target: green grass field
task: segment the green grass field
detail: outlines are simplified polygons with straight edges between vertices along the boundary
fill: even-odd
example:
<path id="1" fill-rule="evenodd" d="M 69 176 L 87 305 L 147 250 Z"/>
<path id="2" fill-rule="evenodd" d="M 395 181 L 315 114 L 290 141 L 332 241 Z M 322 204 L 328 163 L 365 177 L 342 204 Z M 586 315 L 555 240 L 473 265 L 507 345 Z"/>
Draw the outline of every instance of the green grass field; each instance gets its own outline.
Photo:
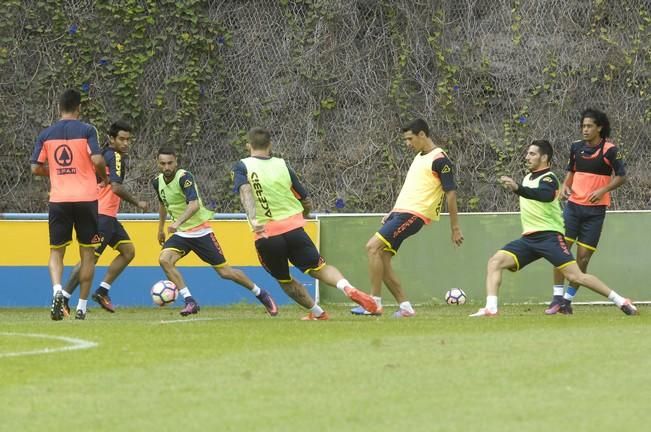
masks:
<path id="1" fill-rule="evenodd" d="M 416 318 L 405 320 L 351 316 L 345 306 L 328 306 L 330 322 L 301 322 L 299 307 L 284 307 L 276 319 L 264 315 L 260 307 L 238 306 L 224 308 L 205 308 L 196 318 L 182 319 L 175 309 L 123 309 L 112 315 L 93 308 L 86 321 L 51 322 L 47 310 L 0 308 L 0 430 L 5 431 L 403 431 L 651 431 L 651 337 L 651 311 L 642 307 L 640 316 L 630 318 L 611 306 L 576 306 L 574 316 L 543 316 L 543 306 L 503 306 L 498 318 L 468 319 L 478 306 L 420 306 Z M 53 352 L 56 348 L 73 347 L 73 342 L 25 334 L 73 338 L 98 344 L 86 349 Z M 38 354 L 17 355 L 26 351 L 42 351 Z"/>

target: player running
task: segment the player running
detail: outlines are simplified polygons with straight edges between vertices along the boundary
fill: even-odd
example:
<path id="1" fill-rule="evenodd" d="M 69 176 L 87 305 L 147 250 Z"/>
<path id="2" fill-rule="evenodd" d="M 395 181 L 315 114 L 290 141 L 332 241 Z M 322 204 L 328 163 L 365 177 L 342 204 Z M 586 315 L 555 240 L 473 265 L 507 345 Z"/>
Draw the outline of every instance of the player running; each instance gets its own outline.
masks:
<path id="1" fill-rule="evenodd" d="M 302 320 L 326 320 L 330 317 L 312 298 L 302 284 L 291 277 L 289 270 L 288 261 L 304 272 L 329 285 L 334 286 L 355 302 L 372 312 L 376 312 L 376 304 L 370 296 L 354 288 L 334 266 L 326 264 L 316 247 L 304 230 L 305 220 L 311 210 L 311 201 L 295 173 L 287 165 L 283 159 L 271 156 L 271 146 L 270 133 L 264 128 L 253 128 L 248 133 L 248 146 L 251 156 L 237 162 L 233 168 L 234 191 L 239 194 L 255 236 L 255 245 L 259 259 L 266 271 L 274 277 L 285 292 L 296 302 L 310 311 Z"/>
<path id="2" fill-rule="evenodd" d="M 274 316 L 278 313 L 277 305 L 269 293 L 252 282 L 243 272 L 228 265 L 215 235 L 208 222 L 214 213 L 204 207 L 193 175 L 184 169 L 179 170 L 175 150 L 168 148 L 161 148 L 158 152 L 158 166 L 161 173 L 151 182 L 159 198 L 159 218 L 158 241 L 163 246 L 159 258 L 159 262 L 168 279 L 180 288 L 180 294 L 184 297 L 185 307 L 179 312 L 183 316 L 199 313 L 200 307 L 192 295 L 176 265 L 177 261 L 192 251 L 205 262 L 213 267 L 220 277 L 234 282 L 250 290 L 264 306 L 269 315 Z M 168 213 L 173 221 L 167 228 L 167 233 L 171 235 L 166 241 L 165 224 Z"/>
<path id="3" fill-rule="evenodd" d="M 74 227 L 78 241 L 81 260 L 79 273 L 80 295 L 75 318 L 82 320 L 86 318 L 87 300 L 95 270 L 94 248 L 100 244 L 100 238 L 98 234 L 98 194 L 97 175 L 104 186 L 108 183 L 104 162 L 98 142 L 98 133 L 94 126 L 80 121 L 81 93 L 74 89 L 68 89 L 61 94 L 59 101 L 60 120 L 46 129 L 38 136 L 31 158 L 31 170 L 34 175 L 50 177 L 50 189 L 48 211 L 50 251 L 49 268 L 52 283 L 53 297 L 50 314 L 52 320 L 58 321 L 64 318 L 64 297 L 61 283 L 64 264 L 63 260 L 67 246 L 72 242 L 72 232 Z"/>
<path id="4" fill-rule="evenodd" d="M 561 189 L 561 197 L 568 199 L 563 213 L 565 225 L 565 240 L 570 248 L 577 242 L 577 263 L 582 272 L 586 271 L 590 260 L 597 248 L 606 214 L 606 210 L 610 203 L 610 192 L 626 182 L 624 161 L 621 153 L 610 139 L 610 123 L 605 113 L 592 109 L 586 109 L 581 116 L 581 128 L 583 140 L 572 143 L 566 177 Z M 545 313 L 551 315 L 559 312 L 563 314 L 572 314 L 571 303 L 579 288 L 578 284 L 571 284 L 565 289 L 563 274 L 555 269 L 554 276 L 553 298 Z"/>
<path id="5" fill-rule="evenodd" d="M 98 224 L 101 243 L 95 250 L 95 259 L 96 263 L 108 245 L 118 251 L 118 255 L 112 260 L 100 285 L 91 296 L 103 309 L 111 313 L 115 312 L 109 293 L 112 284 L 135 257 L 135 249 L 132 241 L 123 226 L 117 219 L 117 215 L 122 199 L 144 211 L 148 209 L 147 201 L 136 199 L 123 185 L 128 167 L 128 152 L 132 135 L 132 127 L 121 120 L 111 125 L 108 132 L 108 145 L 102 149 L 102 154 L 106 163 L 106 170 L 110 183 L 110 187 L 100 188 L 98 206 Z M 65 285 L 63 292 L 64 298 L 64 313 L 68 314 L 69 310 L 68 303 L 71 295 L 79 284 L 79 278 L 80 262 L 73 269 L 69 279 Z"/>
<path id="6" fill-rule="evenodd" d="M 470 316 L 475 317 L 495 316 L 498 312 L 498 296 L 503 270 L 518 271 L 530 263 L 542 257 L 554 265 L 570 282 L 585 286 L 612 301 L 627 315 L 638 315 L 638 310 L 629 299 L 624 298 L 612 290 L 596 277 L 581 271 L 565 242 L 563 235 L 564 229 L 562 215 L 558 199 L 559 181 L 549 167 L 554 153 L 551 144 L 545 140 L 536 140 L 529 146 L 525 157 L 527 169 L 530 171 L 518 185 L 511 177 L 503 176 L 499 179 L 504 188 L 513 192 L 520 196 L 521 221 L 523 229 L 522 237 L 509 243 L 490 258 L 487 267 L 486 285 L 487 297 L 485 307 Z"/>

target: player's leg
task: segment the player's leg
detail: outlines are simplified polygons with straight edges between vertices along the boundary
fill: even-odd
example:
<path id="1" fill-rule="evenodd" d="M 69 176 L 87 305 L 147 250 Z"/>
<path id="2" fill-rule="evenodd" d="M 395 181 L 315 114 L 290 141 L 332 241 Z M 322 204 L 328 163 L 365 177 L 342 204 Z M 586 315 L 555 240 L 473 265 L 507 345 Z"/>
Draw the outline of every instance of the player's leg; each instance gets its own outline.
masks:
<path id="1" fill-rule="evenodd" d="M 603 282 L 594 275 L 583 273 L 576 263 L 571 263 L 561 269 L 566 279 L 573 283 L 584 286 L 601 295 L 606 297 L 614 303 L 627 315 L 637 315 L 638 313 L 637 309 L 630 300 L 619 295 L 619 294 L 612 290 Z"/>
<path id="2" fill-rule="evenodd" d="M 384 265 L 384 274 L 383 281 L 399 305 L 399 309 L 394 314 L 395 317 L 411 317 L 415 315 L 415 312 L 404 291 L 402 285 L 395 272 L 392 266 L 392 258 L 395 255 L 385 250 L 382 258 Z"/>
<path id="3" fill-rule="evenodd" d="M 513 272 L 518 271 L 530 263 L 540 258 L 530 246 L 528 239 L 523 237 L 509 243 L 499 250 L 488 260 L 485 285 L 486 291 L 486 306 L 470 316 L 473 317 L 496 316 L 498 312 L 498 295 L 502 280 L 502 274 L 503 270 L 507 269 Z"/>
<path id="4" fill-rule="evenodd" d="M 190 239 L 184 238 L 178 235 L 171 235 L 165 242 L 159 256 L 159 263 L 165 274 L 168 280 L 172 281 L 177 287 L 184 300 L 185 305 L 179 313 L 183 316 L 199 313 L 200 307 L 194 298 L 182 275 L 176 266 L 177 261 L 191 251 Z"/>
<path id="5" fill-rule="evenodd" d="M 79 245 L 80 262 L 79 277 L 80 294 L 75 318 L 83 320 L 86 316 L 87 301 L 90 291 L 96 263 L 95 250 L 101 243 L 101 237 L 99 233 L 98 220 L 98 205 L 96 200 L 92 202 L 87 202 L 73 203 L 74 213 L 74 225 Z"/>
<path id="6" fill-rule="evenodd" d="M 283 235 L 264 238 L 260 238 L 255 241 L 255 246 L 260 264 L 270 275 L 276 279 L 285 293 L 297 303 L 310 311 L 308 315 L 302 319 L 311 320 L 327 320 L 329 315 L 320 307 L 308 292 L 305 286 L 291 277 L 288 264 L 289 254 L 287 241 Z"/>
<path id="7" fill-rule="evenodd" d="M 111 313 L 115 313 L 115 308 L 112 303 L 109 292 L 113 283 L 126 268 L 135 257 L 135 248 L 133 244 L 130 240 L 119 241 L 113 246 L 119 253 L 111 262 L 99 286 L 92 295 L 92 299 L 100 305 L 105 310 Z"/>
<path id="8" fill-rule="evenodd" d="M 582 221 L 581 217 L 580 206 L 572 202 L 568 201 L 563 208 L 563 215 L 565 230 L 564 234 L 566 243 L 570 249 L 578 237 Z M 545 311 L 545 314 L 552 315 L 559 312 L 564 313 L 572 313 L 571 306 L 562 300 L 566 289 L 564 276 L 558 269 L 554 268 L 553 273 L 553 297 L 549 305 Z"/>
<path id="9" fill-rule="evenodd" d="M 67 245 L 71 244 L 74 220 L 70 203 L 49 203 L 48 220 L 50 247 L 50 254 L 48 264 L 48 268 L 52 284 L 53 297 L 50 314 L 52 320 L 61 320 L 66 314 L 64 308 L 64 297 L 62 291 L 62 277 L 64 265 L 63 261 Z"/>
<path id="10" fill-rule="evenodd" d="M 287 258 L 295 267 L 317 279 L 323 283 L 339 289 L 342 293 L 365 309 L 372 313 L 376 313 L 377 309 L 377 305 L 371 296 L 355 288 L 343 275 L 337 268 L 326 263 L 313 242 L 303 228 L 298 228 L 282 234 L 286 247 Z"/>
<path id="11" fill-rule="evenodd" d="M 276 304 L 269 292 L 259 287 L 241 270 L 230 266 L 227 262 L 215 234 L 212 232 L 204 236 L 192 240 L 192 249 L 203 261 L 212 266 L 221 278 L 234 282 L 250 291 L 263 305 L 268 313 L 272 316 L 277 315 L 278 309 Z"/>
<path id="12" fill-rule="evenodd" d="M 577 240 L 577 264 L 583 273 L 587 272 L 588 265 L 592 256 L 596 251 L 600 238 L 605 218 L 606 206 L 581 206 L 581 222 L 580 229 Z M 575 284 L 570 284 L 565 293 L 564 297 L 566 305 L 570 305 L 577 293 L 579 286 Z"/>

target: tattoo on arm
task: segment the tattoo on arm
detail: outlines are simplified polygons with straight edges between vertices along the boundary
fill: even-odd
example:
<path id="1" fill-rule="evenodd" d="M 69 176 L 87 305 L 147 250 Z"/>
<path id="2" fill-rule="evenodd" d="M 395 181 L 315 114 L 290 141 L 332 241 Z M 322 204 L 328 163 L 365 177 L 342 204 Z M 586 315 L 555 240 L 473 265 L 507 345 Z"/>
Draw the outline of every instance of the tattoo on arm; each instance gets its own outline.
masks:
<path id="1" fill-rule="evenodd" d="M 255 198 L 253 194 L 251 184 L 245 184 L 240 187 L 240 198 L 248 218 L 250 222 L 256 221 L 256 209 Z"/>

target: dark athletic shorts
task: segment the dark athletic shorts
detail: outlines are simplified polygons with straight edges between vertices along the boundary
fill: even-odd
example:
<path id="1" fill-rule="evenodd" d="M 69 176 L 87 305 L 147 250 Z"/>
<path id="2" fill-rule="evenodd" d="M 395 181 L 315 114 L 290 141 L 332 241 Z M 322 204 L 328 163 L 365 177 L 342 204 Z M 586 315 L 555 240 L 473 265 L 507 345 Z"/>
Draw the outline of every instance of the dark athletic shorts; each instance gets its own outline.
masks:
<path id="1" fill-rule="evenodd" d="M 163 249 L 169 249 L 174 250 L 185 256 L 192 250 L 201 260 L 214 267 L 220 267 L 226 264 L 226 260 L 214 233 L 212 232 L 203 236 L 195 238 L 188 238 L 177 235 L 171 235 L 163 245 Z"/>
<path id="2" fill-rule="evenodd" d="M 563 235 L 558 232 L 552 231 L 543 231 L 524 236 L 505 245 L 500 251 L 514 257 L 517 266 L 511 271 L 517 271 L 540 258 L 544 258 L 558 268 L 562 268 L 571 263 L 576 261 L 565 242 Z"/>
<path id="3" fill-rule="evenodd" d="M 297 228 L 286 233 L 267 238 L 261 238 L 255 241 L 255 245 L 260 263 L 265 269 L 270 274 L 276 279 L 281 282 L 288 282 L 292 280 L 290 274 L 288 261 L 303 272 L 306 273 L 311 270 L 317 270 L 321 268 L 325 265 L 325 261 L 320 255 L 316 247 L 303 228 Z"/>
<path id="4" fill-rule="evenodd" d="M 393 212 L 392 211 L 376 234 L 386 245 L 385 250 L 395 255 L 404 240 L 418 232 L 424 226 L 424 221 L 419 217 L 409 213 L 401 213 Z"/>
<path id="5" fill-rule="evenodd" d="M 99 232 L 101 239 L 101 244 L 95 249 L 95 253 L 98 257 L 101 255 L 107 246 L 109 246 L 115 250 L 121 243 L 131 243 L 130 237 L 120 222 L 115 217 L 99 214 L 98 219 Z"/>
<path id="6" fill-rule="evenodd" d="M 563 212 L 565 227 L 565 236 L 568 241 L 572 243 L 576 242 L 578 244 L 592 250 L 596 250 L 600 237 L 606 213 L 606 206 L 587 206 L 576 204 L 572 202 L 567 202 Z"/>
<path id="7" fill-rule="evenodd" d="M 53 248 L 63 247 L 71 243 L 73 227 L 76 233 L 78 242 L 81 246 L 90 247 L 95 247 L 99 245 L 100 241 L 100 237 L 98 234 L 98 204 L 96 200 L 89 202 L 50 202 L 48 214 L 50 245 Z"/>

